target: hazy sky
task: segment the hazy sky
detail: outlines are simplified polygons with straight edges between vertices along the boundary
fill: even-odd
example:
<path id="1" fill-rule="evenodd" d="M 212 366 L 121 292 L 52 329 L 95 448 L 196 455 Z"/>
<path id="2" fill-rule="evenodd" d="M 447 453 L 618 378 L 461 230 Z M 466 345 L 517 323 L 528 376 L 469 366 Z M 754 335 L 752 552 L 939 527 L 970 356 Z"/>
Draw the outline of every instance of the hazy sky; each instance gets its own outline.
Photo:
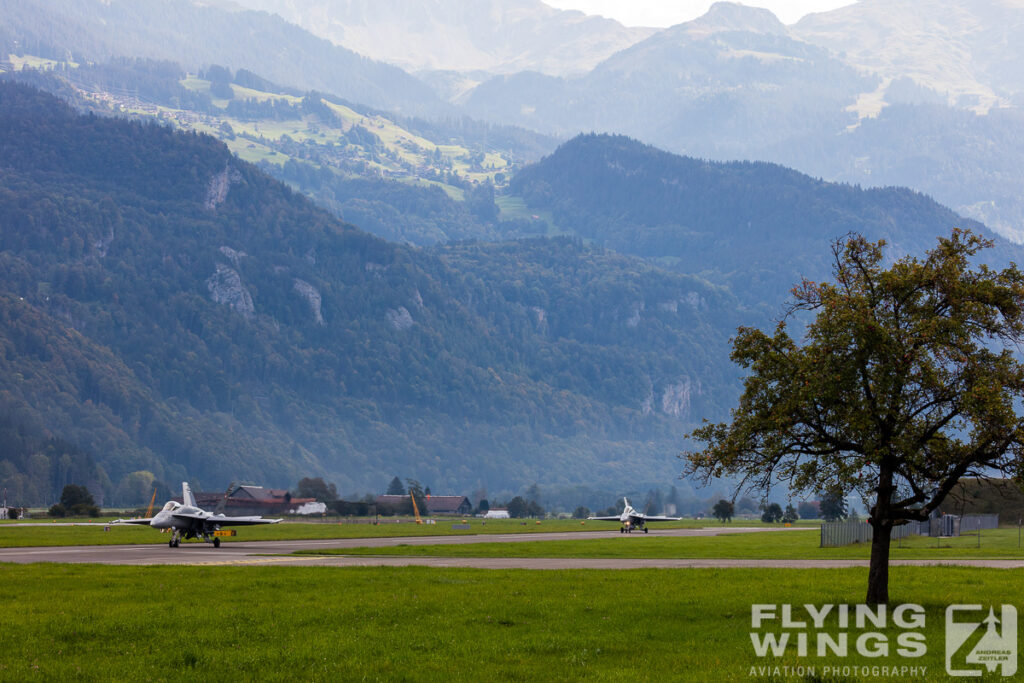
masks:
<path id="1" fill-rule="evenodd" d="M 713 2 L 709 0 L 543 0 L 549 5 L 563 9 L 577 9 L 589 14 L 596 14 L 615 19 L 628 26 L 666 27 L 693 19 L 705 13 Z M 740 4 L 770 9 L 784 24 L 792 24 L 808 13 L 825 11 L 852 4 L 855 0 L 749 0 Z"/>

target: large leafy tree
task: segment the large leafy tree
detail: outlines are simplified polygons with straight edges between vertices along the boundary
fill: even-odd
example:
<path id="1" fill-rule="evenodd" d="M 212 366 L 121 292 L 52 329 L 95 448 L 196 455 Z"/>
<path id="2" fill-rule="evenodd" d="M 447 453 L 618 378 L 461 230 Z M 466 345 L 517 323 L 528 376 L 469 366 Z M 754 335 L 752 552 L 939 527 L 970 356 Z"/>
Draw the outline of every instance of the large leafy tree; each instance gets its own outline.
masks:
<path id="1" fill-rule="evenodd" d="M 687 453 L 687 473 L 706 477 L 739 476 L 743 486 L 766 490 L 779 481 L 798 491 L 842 490 L 859 492 L 869 509 L 873 535 L 866 602 L 888 603 L 888 561 L 892 528 L 910 521 L 927 519 L 962 477 L 999 471 L 1021 480 L 1024 451 L 1024 421 L 1015 413 L 1014 402 L 1024 396 L 1024 368 L 1012 351 L 1024 336 L 1024 277 L 1014 264 L 1001 271 L 971 266 L 971 258 L 991 243 L 968 231 L 956 230 L 923 259 L 905 257 L 883 269 L 883 245 L 855 235 L 834 244 L 834 283 L 804 281 L 793 289 L 793 308 L 772 334 L 741 327 L 734 342 L 732 359 L 750 372 L 730 424 L 706 424 L 692 434 L 706 445 L 703 451 Z M 785 322 L 799 312 L 811 313 L 802 345 L 789 336 Z"/>
<path id="2" fill-rule="evenodd" d="M 766 523 L 776 523 L 782 520 L 784 512 L 778 503 L 765 503 L 762 507 L 762 513 L 761 520 Z"/>
<path id="3" fill-rule="evenodd" d="M 525 518 L 529 516 L 529 504 L 520 496 L 516 496 L 507 504 L 507 508 L 510 518 Z"/>
<path id="4" fill-rule="evenodd" d="M 60 503 L 70 510 L 75 508 L 80 505 L 90 506 L 94 506 L 95 502 L 93 496 L 85 486 L 74 484 L 69 484 L 62 489 Z"/>
<path id="5" fill-rule="evenodd" d="M 845 500 L 842 494 L 834 492 L 827 492 L 822 495 L 819 507 L 821 518 L 828 522 L 832 522 L 844 519 L 847 515 Z"/>
<path id="6" fill-rule="evenodd" d="M 735 508 L 732 502 L 721 498 L 713 507 L 712 512 L 713 516 L 723 522 L 731 522 Z"/>
<path id="7" fill-rule="evenodd" d="M 326 503 L 332 503 L 338 499 L 337 489 L 334 483 L 327 483 L 320 477 L 314 478 L 306 477 L 299 480 L 296 493 L 299 498 L 314 498 L 318 501 Z"/>

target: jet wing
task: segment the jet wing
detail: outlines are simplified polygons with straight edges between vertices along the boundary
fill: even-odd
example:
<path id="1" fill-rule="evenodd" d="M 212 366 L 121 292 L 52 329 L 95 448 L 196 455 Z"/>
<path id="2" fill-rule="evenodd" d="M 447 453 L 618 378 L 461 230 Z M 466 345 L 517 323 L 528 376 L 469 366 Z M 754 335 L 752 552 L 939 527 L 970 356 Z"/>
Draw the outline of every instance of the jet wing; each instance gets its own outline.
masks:
<path id="1" fill-rule="evenodd" d="M 682 519 L 678 517 L 656 516 L 643 516 L 642 519 L 646 522 L 660 522 L 675 521 L 679 521 Z"/>
<path id="2" fill-rule="evenodd" d="M 249 517 L 218 517 L 207 518 L 222 526 L 238 526 L 268 524 L 274 524 L 283 521 L 281 518 L 275 519 L 264 518 L 259 516 Z"/>
<path id="3" fill-rule="evenodd" d="M 213 525 L 226 526 L 243 526 L 248 525 L 271 524 L 281 522 L 283 519 L 270 519 L 259 516 L 237 517 L 218 516 L 198 515 L 176 513 L 172 515 L 175 519 L 186 521 L 200 522 Z"/>
<path id="4" fill-rule="evenodd" d="M 621 515 L 616 515 L 614 516 L 602 516 L 596 517 L 592 516 L 587 518 L 588 520 L 605 521 L 621 521 Z"/>
<path id="5" fill-rule="evenodd" d="M 131 519 L 120 519 L 114 520 L 109 523 L 113 524 L 129 524 L 146 525 L 150 525 L 153 518 L 133 518 Z"/>

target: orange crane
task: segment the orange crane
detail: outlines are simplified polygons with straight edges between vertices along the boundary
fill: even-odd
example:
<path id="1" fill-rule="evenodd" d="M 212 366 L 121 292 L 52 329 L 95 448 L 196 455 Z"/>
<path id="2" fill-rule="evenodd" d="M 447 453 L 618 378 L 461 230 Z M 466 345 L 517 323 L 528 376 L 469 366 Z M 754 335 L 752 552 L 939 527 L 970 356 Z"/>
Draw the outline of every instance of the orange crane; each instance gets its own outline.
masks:
<path id="1" fill-rule="evenodd" d="M 148 518 L 152 517 L 152 511 L 154 506 L 157 490 L 158 489 L 154 488 L 153 494 L 149 505 L 147 509 L 146 516 Z"/>
<path id="2" fill-rule="evenodd" d="M 415 515 L 415 523 L 419 524 L 423 524 L 423 521 L 420 515 L 416 501 L 414 495 L 410 491 L 410 496 Z"/>

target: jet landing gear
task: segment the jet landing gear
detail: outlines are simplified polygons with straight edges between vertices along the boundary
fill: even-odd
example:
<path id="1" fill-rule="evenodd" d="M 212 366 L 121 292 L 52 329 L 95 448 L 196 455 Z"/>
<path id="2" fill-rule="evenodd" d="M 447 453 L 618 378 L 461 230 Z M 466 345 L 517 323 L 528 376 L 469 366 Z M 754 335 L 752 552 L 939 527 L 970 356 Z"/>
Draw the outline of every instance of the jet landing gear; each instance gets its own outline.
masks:
<path id="1" fill-rule="evenodd" d="M 168 544 L 169 548 L 176 548 L 180 546 L 183 534 L 178 530 L 174 530 L 171 538 Z M 203 534 L 202 537 L 203 542 L 210 543 L 216 548 L 219 548 L 221 544 L 221 539 L 210 534 Z M 187 533 L 184 538 L 199 538 L 198 534 Z"/>
<path id="2" fill-rule="evenodd" d="M 635 526 L 627 524 L 620 527 L 620 533 L 632 533 L 634 528 L 646 534 L 650 530 L 645 526 Z"/>

